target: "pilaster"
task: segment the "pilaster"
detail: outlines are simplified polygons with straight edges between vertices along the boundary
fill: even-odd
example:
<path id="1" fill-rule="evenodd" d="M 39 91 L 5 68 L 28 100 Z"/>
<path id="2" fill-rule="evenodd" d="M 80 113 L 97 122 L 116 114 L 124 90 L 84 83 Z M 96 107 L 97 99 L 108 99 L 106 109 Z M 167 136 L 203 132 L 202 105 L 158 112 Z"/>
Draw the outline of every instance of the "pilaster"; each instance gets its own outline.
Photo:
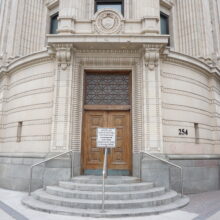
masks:
<path id="1" fill-rule="evenodd" d="M 143 60 L 144 64 L 143 79 L 143 119 L 144 123 L 143 127 L 144 139 L 144 150 L 152 152 L 159 152 L 158 153 L 163 151 L 162 130 L 161 106 L 161 92 L 160 88 L 161 83 L 160 78 L 160 67 L 159 60 L 160 48 L 155 46 L 149 45 L 145 45 L 144 47 Z"/>
<path id="2" fill-rule="evenodd" d="M 6 122 L 6 116 L 7 104 L 8 88 L 9 78 L 7 74 L 3 72 L 4 75 L 2 76 L 0 86 L 0 134 L 3 134 L 1 135 L 0 136 L 0 143 L 3 143 L 4 141 L 4 126 Z"/>
<path id="3" fill-rule="evenodd" d="M 71 44 L 57 44 L 54 49 L 55 51 L 55 60 L 56 64 L 55 79 L 54 87 L 53 108 L 52 130 L 51 145 L 51 151 L 62 151 L 70 149 L 71 139 L 70 135 L 71 117 L 71 97 L 72 75 L 72 67 L 73 69 L 72 58 L 73 50 Z"/>
<path id="4" fill-rule="evenodd" d="M 210 111 L 212 115 L 212 119 L 210 123 L 210 124 L 213 128 L 212 134 L 212 138 L 209 138 L 214 142 L 212 142 L 215 147 L 219 148 L 220 138 L 219 132 L 219 128 L 220 124 L 218 118 L 220 113 L 219 109 L 219 105 L 220 103 L 218 99 L 219 93 L 219 78 L 217 77 L 215 77 L 215 73 L 214 71 L 212 77 L 209 78 L 209 86 L 210 104 Z"/>

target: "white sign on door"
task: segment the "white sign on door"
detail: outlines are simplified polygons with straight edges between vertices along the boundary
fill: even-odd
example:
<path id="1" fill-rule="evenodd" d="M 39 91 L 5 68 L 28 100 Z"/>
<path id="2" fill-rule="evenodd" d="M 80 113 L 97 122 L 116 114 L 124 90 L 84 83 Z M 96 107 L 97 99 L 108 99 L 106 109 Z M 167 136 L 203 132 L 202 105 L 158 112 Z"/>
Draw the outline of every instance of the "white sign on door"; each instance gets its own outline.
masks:
<path id="1" fill-rule="evenodd" d="M 111 148 L 117 147 L 116 146 L 116 128 L 97 128 L 97 133 L 96 146 L 100 148 L 106 148 L 104 147 Z"/>

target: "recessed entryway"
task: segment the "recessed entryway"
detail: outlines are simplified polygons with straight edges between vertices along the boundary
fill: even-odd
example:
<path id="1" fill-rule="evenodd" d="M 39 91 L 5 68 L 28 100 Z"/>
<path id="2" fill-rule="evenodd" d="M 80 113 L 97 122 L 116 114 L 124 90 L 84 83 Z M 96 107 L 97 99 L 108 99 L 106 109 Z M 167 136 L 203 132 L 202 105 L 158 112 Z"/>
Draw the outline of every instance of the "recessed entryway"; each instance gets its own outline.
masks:
<path id="1" fill-rule="evenodd" d="M 96 72 L 85 72 L 85 95 L 84 104 L 83 131 L 82 151 L 83 171 L 84 174 L 91 174 L 100 175 L 102 170 L 104 155 L 103 149 L 97 148 L 96 145 L 96 131 L 98 127 L 107 128 L 116 128 L 116 148 L 109 150 L 108 157 L 108 169 L 109 175 L 130 175 L 131 173 L 132 162 L 131 127 L 131 99 L 130 101 L 131 81 L 130 72 L 126 71 L 119 71 Z"/>

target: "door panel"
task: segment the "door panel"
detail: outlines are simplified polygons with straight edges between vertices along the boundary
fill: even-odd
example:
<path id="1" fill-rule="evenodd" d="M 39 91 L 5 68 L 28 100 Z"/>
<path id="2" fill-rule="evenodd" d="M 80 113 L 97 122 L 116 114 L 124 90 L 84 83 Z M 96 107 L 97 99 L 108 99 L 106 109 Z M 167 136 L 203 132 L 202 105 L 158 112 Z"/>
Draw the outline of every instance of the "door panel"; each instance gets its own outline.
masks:
<path id="1" fill-rule="evenodd" d="M 108 163 L 110 169 L 130 169 L 131 153 L 131 148 L 130 141 L 131 137 L 130 132 L 130 123 L 129 112 L 122 112 L 118 111 L 120 112 L 109 112 L 108 117 L 108 126 L 114 128 L 116 128 L 117 133 L 116 140 L 116 148 L 112 149 L 108 159 L 109 159 Z"/>
<path id="2" fill-rule="evenodd" d="M 101 148 L 97 148 L 96 145 L 96 129 L 99 127 L 104 127 L 107 123 L 107 121 L 106 112 L 87 111 L 85 114 L 84 121 L 84 169 L 97 169 L 102 167 L 103 155 L 103 151 Z"/>
<path id="3" fill-rule="evenodd" d="M 103 149 L 96 147 L 96 130 L 98 127 L 102 127 L 117 128 L 117 137 L 116 148 L 110 150 L 110 152 L 108 155 L 108 169 L 117 170 L 128 170 L 130 173 L 131 167 L 131 144 L 130 121 L 130 111 L 85 111 L 84 116 L 84 127 L 83 152 L 84 170 L 102 169 L 104 156 L 103 153 Z"/>

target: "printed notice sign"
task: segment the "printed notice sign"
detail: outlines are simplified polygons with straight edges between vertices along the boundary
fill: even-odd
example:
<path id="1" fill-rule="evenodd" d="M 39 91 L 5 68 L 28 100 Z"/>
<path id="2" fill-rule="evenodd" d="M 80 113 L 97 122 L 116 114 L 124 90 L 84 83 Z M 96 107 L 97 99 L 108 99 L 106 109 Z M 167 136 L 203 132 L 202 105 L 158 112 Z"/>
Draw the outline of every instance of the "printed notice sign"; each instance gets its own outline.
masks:
<path id="1" fill-rule="evenodd" d="M 116 129 L 114 128 L 97 128 L 97 138 L 96 143 L 97 147 L 103 148 L 107 147 L 105 148 L 112 148 L 116 147 Z"/>

